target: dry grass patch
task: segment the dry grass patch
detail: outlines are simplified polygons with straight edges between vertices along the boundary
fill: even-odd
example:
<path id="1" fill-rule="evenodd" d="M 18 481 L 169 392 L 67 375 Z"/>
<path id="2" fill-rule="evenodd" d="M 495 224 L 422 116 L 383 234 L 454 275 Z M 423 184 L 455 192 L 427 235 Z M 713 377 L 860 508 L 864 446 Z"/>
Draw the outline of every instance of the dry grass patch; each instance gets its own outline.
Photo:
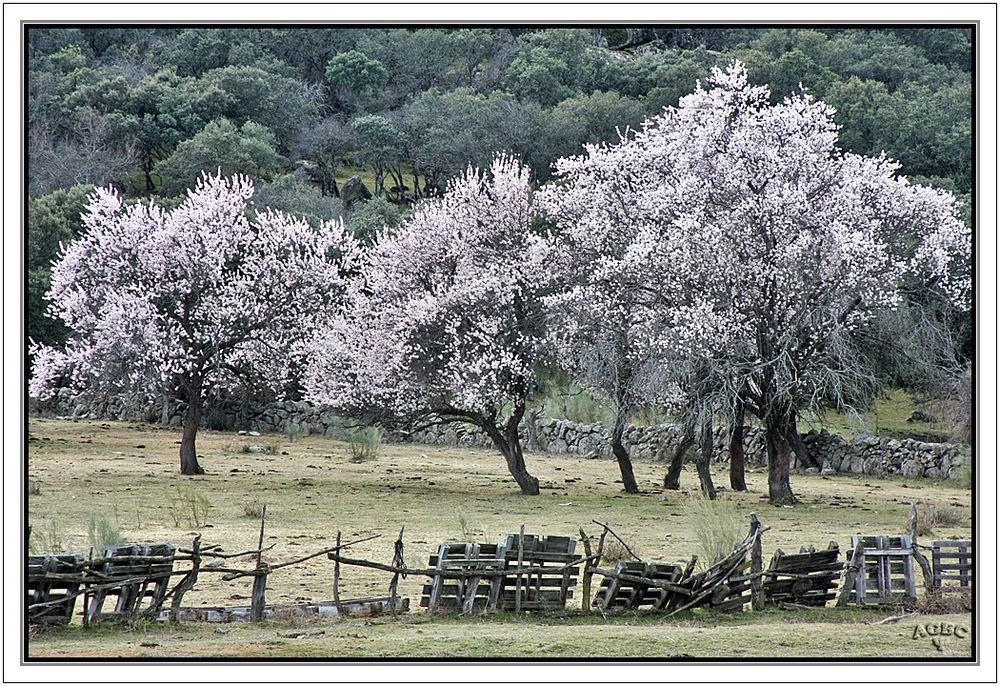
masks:
<path id="1" fill-rule="evenodd" d="M 951 504 L 923 504 L 917 506 L 917 536 L 927 536 L 943 529 L 963 528 L 969 526 L 969 516 L 962 508 Z"/>
<path id="2" fill-rule="evenodd" d="M 121 533 L 127 540 L 188 546 L 195 535 L 202 534 L 202 546 L 223 545 L 225 553 L 257 548 L 260 518 L 245 515 L 244 505 L 255 500 L 268 505 L 265 539 L 274 562 L 291 560 L 332 545 L 338 529 L 347 540 L 379 533 L 382 537 L 351 547 L 351 556 L 390 564 L 400 527 L 404 526 L 405 561 L 409 567 L 424 567 L 442 542 L 456 538 L 461 513 L 474 540 L 495 543 L 524 524 L 528 534 L 576 535 L 581 526 L 593 538 L 601 532 L 590 520 L 606 521 L 646 561 L 684 564 L 703 549 L 689 499 L 700 491 L 693 466 L 683 471 L 680 492 L 660 489 L 666 464 L 636 459 L 634 466 L 642 495 L 623 495 L 615 461 L 568 456 L 526 454 L 527 467 L 543 484 L 541 496 L 522 497 L 499 454 L 491 450 L 411 444 L 382 444 L 377 460 L 352 464 L 349 444 L 323 436 L 303 436 L 284 448 L 288 456 L 227 451 L 226 446 L 243 439 L 232 432 L 202 431 L 197 441 L 205 476 L 187 477 L 178 474 L 180 430 L 140 424 L 31 418 L 28 429 L 42 440 L 29 444 L 29 473 L 45 487 L 28 501 L 28 516 L 39 542 L 52 521 L 61 551 L 87 551 L 89 514 L 105 511 L 112 497 L 120 513 L 142 512 L 141 522 L 121 516 Z M 601 617 L 528 624 L 509 616 L 462 622 L 426 622 L 416 607 L 425 578 L 411 575 L 400 581 L 399 594 L 409 597 L 414 611 L 403 623 L 368 627 L 362 622 L 324 623 L 339 634 L 372 632 L 372 640 L 341 639 L 289 640 L 269 652 L 254 641 L 275 638 L 275 626 L 227 627 L 228 635 L 190 625 L 156 639 L 163 646 L 146 650 L 136 638 L 69 633 L 31 647 L 34 654 L 167 655 L 426 655 L 451 644 L 467 655 L 595 655 L 612 645 Z M 793 508 L 773 508 L 766 501 L 766 469 L 752 469 L 747 474 L 749 493 L 725 493 L 741 541 L 754 511 L 768 529 L 763 538 L 765 562 L 777 547 L 787 551 L 835 540 L 846 551 L 852 534 L 898 535 L 908 532 L 909 502 L 968 508 L 972 493 L 956 484 L 926 480 L 892 480 L 860 475 L 792 475 L 792 486 L 801 502 Z M 621 655 L 667 654 L 718 655 L 752 654 L 758 643 L 732 635 L 764 619 L 746 618 L 739 627 L 711 620 L 683 627 L 652 618 L 634 639 L 625 625 L 615 634 L 626 639 Z M 782 654 L 827 655 L 827 641 L 844 655 L 936 655 L 935 649 L 907 638 L 884 648 L 896 628 L 874 628 L 859 641 L 856 626 L 823 616 Z M 267 602 L 286 603 L 332 599 L 332 563 L 322 556 L 268 576 Z M 192 606 L 249 604 L 251 579 L 224 583 L 219 575 L 205 574 L 184 600 Z M 391 576 L 374 570 L 344 567 L 341 579 L 342 598 L 385 596 Z M 192 488 L 210 498 L 207 526 L 196 526 L 187 515 L 173 519 L 171 508 L 178 486 Z M 787 632 L 788 612 L 759 631 Z M 712 465 L 718 483 L 727 481 L 727 465 Z M 948 531 L 947 536 L 969 537 L 968 524 Z M 283 440 L 278 433 L 251 440 Z"/>

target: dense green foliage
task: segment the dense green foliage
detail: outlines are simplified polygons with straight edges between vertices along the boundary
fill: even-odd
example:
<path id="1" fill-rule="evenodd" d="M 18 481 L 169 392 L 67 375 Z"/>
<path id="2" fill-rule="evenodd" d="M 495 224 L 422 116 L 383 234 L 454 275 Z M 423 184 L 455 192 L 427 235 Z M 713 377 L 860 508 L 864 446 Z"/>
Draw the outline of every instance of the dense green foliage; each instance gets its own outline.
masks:
<path id="1" fill-rule="evenodd" d="M 115 184 L 130 198 L 177 196 L 192 184 L 202 169 L 247 173 L 262 182 L 260 201 L 320 220 L 340 213 L 338 174 L 344 167 L 365 166 L 374 172 L 376 198 L 399 204 L 442 191 L 450 177 L 504 148 L 521 155 L 541 182 L 549 178 L 553 159 L 580 151 L 581 143 L 617 140 L 618 133 L 690 92 L 711 66 L 738 58 L 747 63 L 752 80 L 769 83 L 777 99 L 801 85 L 835 106 L 845 148 L 874 156 L 883 151 L 903 162 L 903 173 L 965 195 L 971 192 L 972 35 L 965 29 L 540 29 L 224 29 L 34 28 L 29 31 L 29 307 L 29 334 L 39 340 L 57 343 L 61 332 L 43 314 L 49 264 L 57 255 L 59 240 L 70 241 L 79 231 L 80 185 Z M 384 203 L 356 209 L 354 221 L 366 236 L 394 216 Z"/>

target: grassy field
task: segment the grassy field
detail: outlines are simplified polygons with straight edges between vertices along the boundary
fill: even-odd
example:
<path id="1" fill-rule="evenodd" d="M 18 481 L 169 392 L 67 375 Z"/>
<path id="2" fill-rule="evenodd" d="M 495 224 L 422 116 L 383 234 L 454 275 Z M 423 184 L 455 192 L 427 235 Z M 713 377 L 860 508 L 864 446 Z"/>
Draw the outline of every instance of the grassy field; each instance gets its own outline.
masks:
<path id="1" fill-rule="evenodd" d="M 183 477 L 177 473 L 178 431 L 143 424 L 34 419 L 29 423 L 29 515 L 36 549 L 88 550 L 90 521 L 106 520 L 130 540 L 188 544 L 196 533 L 231 552 L 255 548 L 260 522 L 243 511 L 253 501 L 267 504 L 266 544 L 276 544 L 264 557 L 273 563 L 296 558 L 331 545 L 338 529 L 349 539 L 378 533 L 383 537 L 352 548 L 352 556 L 390 563 L 394 538 L 405 524 L 405 561 L 411 567 L 422 566 L 443 540 L 495 540 L 525 524 L 526 531 L 556 534 L 598 533 L 592 519 L 609 522 L 644 559 L 679 562 L 700 551 L 689 513 L 697 488 L 693 470 L 684 472 L 681 492 L 659 490 L 665 465 L 640 461 L 634 466 L 643 494 L 625 496 L 613 461 L 528 454 L 528 468 L 542 481 L 542 496 L 520 497 L 499 456 L 491 451 L 408 444 L 384 446 L 376 461 L 352 464 L 346 444 L 322 437 L 247 436 L 205 431 L 198 438 L 204 477 Z M 410 576 L 399 585 L 415 611 L 407 617 L 246 625 L 139 626 L 127 631 L 70 627 L 34 636 L 29 643 L 31 656 L 75 655 L 468 656 L 663 656 L 825 655 L 932 656 L 969 655 L 970 640 L 950 637 L 939 650 L 927 639 L 913 639 L 914 625 L 930 620 L 969 625 L 969 615 L 923 616 L 878 626 L 885 613 L 877 610 L 830 610 L 675 618 L 577 616 L 559 617 L 427 618 L 416 608 L 423 579 Z M 747 474 L 750 493 L 721 493 L 738 512 L 743 526 L 753 510 L 770 529 L 764 536 L 765 560 L 777 548 L 797 552 L 801 545 L 825 546 L 833 539 L 845 550 L 853 533 L 905 534 L 910 504 L 952 507 L 964 516 L 933 533 L 934 538 L 969 537 L 970 492 L 950 483 L 925 480 L 881 480 L 866 476 L 793 475 L 793 487 L 803 502 L 793 508 L 774 508 L 766 503 L 766 474 L 758 469 Z M 331 599 L 332 563 L 323 558 L 275 572 L 268 579 L 268 603 Z M 218 575 L 205 575 L 185 598 L 185 605 L 249 605 L 250 581 L 222 582 Z M 373 570 L 345 567 L 340 588 L 344 598 L 386 595 L 389 575 Z M 205 526 L 197 526 L 187 504 L 194 493 L 210 504 Z M 279 454 L 244 453 L 254 443 Z M 715 469 L 716 484 L 728 484 L 723 468 Z M 789 632 L 788 623 L 803 625 Z"/>

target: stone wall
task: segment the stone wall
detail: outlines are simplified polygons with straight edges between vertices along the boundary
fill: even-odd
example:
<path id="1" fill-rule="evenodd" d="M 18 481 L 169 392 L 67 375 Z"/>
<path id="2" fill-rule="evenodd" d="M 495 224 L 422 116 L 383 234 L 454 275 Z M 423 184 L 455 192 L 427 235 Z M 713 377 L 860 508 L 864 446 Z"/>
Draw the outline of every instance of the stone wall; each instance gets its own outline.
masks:
<path id="1" fill-rule="evenodd" d="M 821 465 L 824 473 L 846 472 L 884 476 L 900 474 L 909 477 L 956 478 L 960 475 L 962 458 L 960 446 L 948 443 L 930 443 L 913 440 L 860 436 L 847 440 L 836 434 L 814 430 L 802 435 L 803 442 L 810 453 Z M 578 424 L 569 421 L 543 418 L 537 421 L 533 431 L 523 431 L 522 436 L 527 448 L 549 453 L 580 455 L 595 458 L 610 458 L 609 431 L 600 424 Z M 669 460 L 682 434 L 677 425 L 664 424 L 650 427 L 632 426 L 626 430 L 623 441 L 634 459 Z M 425 443 L 485 447 L 490 445 L 488 438 L 475 429 L 467 429 L 453 424 L 431 428 L 413 435 L 412 440 Z M 745 459 L 748 465 L 759 466 L 767 464 L 762 430 L 748 426 L 744 436 Z M 723 426 L 715 430 L 714 460 L 721 463 L 728 460 L 728 440 Z M 793 468 L 798 466 L 793 458 Z"/>
<path id="2" fill-rule="evenodd" d="M 802 434 L 805 446 L 827 474 L 842 472 L 878 475 L 902 475 L 907 477 L 956 478 L 961 474 L 962 448 L 954 444 L 868 436 L 859 436 L 849 440 L 823 430 Z M 216 404 L 205 411 L 205 428 L 220 430 L 248 430 L 315 435 L 338 436 L 344 425 L 334 411 L 304 402 L 277 402 L 259 405 L 231 401 Z M 582 424 L 559 419 L 541 418 L 521 430 L 526 451 L 578 455 L 595 459 L 611 457 L 608 430 L 600 424 Z M 36 411 L 84 417 L 121 418 L 164 423 L 180 427 L 185 407 L 184 403 L 171 403 L 164 412 L 163 404 L 129 410 L 107 403 L 96 406 L 79 405 L 68 396 L 36 408 Z M 629 426 L 624 435 L 624 442 L 635 460 L 669 460 L 681 435 L 679 427 L 669 424 L 652 426 Z M 491 440 L 477 429 L 453 423 L 434 427 L 412 434 L 407 440 L 431 444 L 492 448 Z M 763 436 L 759 429 L 750 426 L 745 433 L 744 442 L 747 465 L 756 466 L 766 464 Z M 720 462 L 728 460 L 727 439 L 723 426 L 715 431 L 715 460 Z"/>

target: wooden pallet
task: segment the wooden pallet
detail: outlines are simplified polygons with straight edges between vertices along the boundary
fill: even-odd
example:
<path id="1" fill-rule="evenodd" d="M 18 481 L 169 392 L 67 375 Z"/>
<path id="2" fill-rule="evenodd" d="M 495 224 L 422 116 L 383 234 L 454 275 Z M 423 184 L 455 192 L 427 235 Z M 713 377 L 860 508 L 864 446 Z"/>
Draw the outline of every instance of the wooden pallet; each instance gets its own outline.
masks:
<path id="1" fill-rule="evenodd" d="M 103 559 L 95 561 L 91 571 L 97 585 L 122 581 L 122 585 L 112 588 L 103 588 L 85 596 L 84 614 L 89 623 L 107 619 L 133 617 L 148 609 L 159 608 L 167 592 L 173 567 L 174 546 L 169 544 L 126 544 L 109 547 Z M 106 601 L 115 598 L 114 604 L 106 608 Z M 123 583 L 130 579 L 140 579 L 130 583 Z"/>
<path id="2" fill-rule="evenodd" d="M 694 607 L 706 607 L 719 612 L 739 612 L 751 600 L 749 595 L 751 576 L 749 572 L 750 561 L 747 557 L 748 547 L 737 548 L 732 554 L 704 572 L 692 576 L 686 584 L 690 589 L 694 598 L 704 595 L 706 590 L 711 589 L 711 593 Z M 674 598 L 671 606 L 682 607 L 681 598 Z"/>
<path id="3" fill-rule="evenodd" d="M 506 566 L 503 546 L 492 544 L 464 542 L 442 544 L 437 555 L 430 556 L 429 566 L 440 571 L 471 572 L 485 572 L 483 576 L 475 575 L 464 578 L 449 578 L 445 576 L 434 576 L 429 583 L 424 585 L 420 606 L 427 608 L 428 612 L 447 612 L 480 613 L 496 610 L 503 583 L 502 573 Z"/>
<path id="4" fill-rule="evenodd" d="M 663 610 L 670 600 L 671 592 L 642 582 L 629 579 L 622 579 L 616 575 L 623 574 L 633 577 L 639 577 L 645 580 L 677 583 L 685 571 L 679 566 L 666 563 L 654 563 L 619 561 L 614 569 L 616 576 L 604 578 L 593 604 L 604 612 L 615 610 L 637 610 L 642 609 Z"/>
<path id="5" fill-rule="evenodd" d="M 503 586 L 499 601 L 499 609 L 513 611 L 518 607 L 517 594 L 520 587 L 520 610 L 525 611 L 556 611 L 565 609 L 567 600 L 572 598 L 579 571 L 579 566 L 565 568 L 567 564 L 582 559 L 576 552 L 576 538 L 563 536 L 547 536 L 525 535 L 520 571 L 524 572 L 518 585 L 515 573 L 518 569 L 519 545 L 519 534 L 509 534 L 504 545 L 507 575 L 502 579 Z"/>
<path id="6" fill-rule="evenodd" d="M 888 605 L 911 604 L 916 600 L 916 586 L 913 567 L 913 554 L 910 536 L 852 536 L 852 550 L 848 557 L 848 563 L 853 559 L 853 550 L 861 543 L 860 555 L 861 559 L 849 600 L 860 605 Z"/>
<path id="7" fill-rule="evenodd" d="M 933 573 L 933 585 L 935 589 L 947 592 L 971 592 L 973 583 L 973 546 L 971 541 L 962 541 L 949 540 L 945 541 L 934 541 L 932 547 Z"/>
<path id="8" fill-rule="evenodd" d="M 764 577 L 763 590 L 765 603 L 776 605 L 787 603 L 812 607 L 822 607 L 835 598 L 839 578 L 844 567 L 844 563 L 838 560 L 840 552 L 838 543 L 831 541 L 827 550 L 801 549 L 799 554 L 786 555 L 780 549 L 775 552 Z"/>
<path id="9" fill-rule="evenodd" d="M 81 584 L 76 580 L 60 579 L 54 575 L 67 575 L 77 577 L 81 576 L 84 559 L 81 555 L 63 554 L 64 555 L 28 556 L 28 569 L 26 582 L 28 622 L 32 624 L 67 624 L 71 621 L 75 607 L 76 595 Z M 61 601 L 51 605 L 40 604 Z"/>

